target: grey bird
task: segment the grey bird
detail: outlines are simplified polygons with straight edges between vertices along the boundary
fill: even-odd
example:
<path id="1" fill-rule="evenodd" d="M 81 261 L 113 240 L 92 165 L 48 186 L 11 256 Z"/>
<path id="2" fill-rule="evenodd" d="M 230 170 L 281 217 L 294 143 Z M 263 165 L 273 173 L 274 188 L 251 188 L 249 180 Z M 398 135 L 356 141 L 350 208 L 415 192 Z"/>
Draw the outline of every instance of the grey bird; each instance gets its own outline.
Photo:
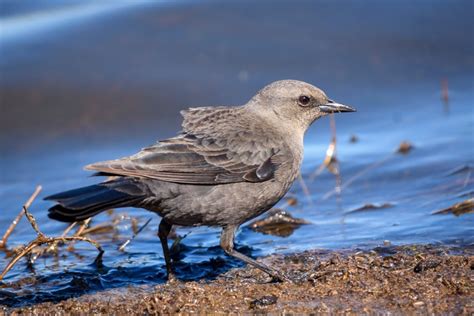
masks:
<path id="1" fill-rule="evenodd" d="M 267 85 L 244 105 L 227 107 L 206 107 L 190 108 L 181 112 L 184 119 L 181 132 L 178 136 L 160 141 L 128 157 L 90 164 L 85 169 L 96 171 L 95 175 L 113 177 L 102 183 L 60 193 L 44 198 L 58 202 L 49 211 L 49 217 L 60 221 L 69 222 L 84 220 L 110 208 L 137 207 L 157 213 L 161 218 L 158 235 L 161 242 L 169 280 L 174 278 L 167 238 L 173 225 L 190 226 L 202 225 L 222 227 L 220 245 L 226 253 L 264 271 L 277 280 L 289 280 L 284 274 L 234 250 L 234 234 L 241 224 L 267 211 L 283 197 L 298 176 L 303 156 L 303 139 L 305 132 L 315 120 L 331 113 L 356 111 L 352 107 L 334 102 L 320 89 L 305 82 L 293 80 L 281 80 Z"/>

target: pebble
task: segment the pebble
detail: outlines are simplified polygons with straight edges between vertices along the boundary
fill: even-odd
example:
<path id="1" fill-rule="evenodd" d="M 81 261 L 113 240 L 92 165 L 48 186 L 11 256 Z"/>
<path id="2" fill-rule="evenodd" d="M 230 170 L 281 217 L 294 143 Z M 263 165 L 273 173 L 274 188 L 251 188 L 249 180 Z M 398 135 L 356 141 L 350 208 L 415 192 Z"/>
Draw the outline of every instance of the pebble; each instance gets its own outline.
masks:
<path id="1" fill-rule="evenodd" d="M 418 302 L 414 302 L 413 305 L 415 307 L 420 307 L 426 304 L 422 301 L 416 301 Z"/>

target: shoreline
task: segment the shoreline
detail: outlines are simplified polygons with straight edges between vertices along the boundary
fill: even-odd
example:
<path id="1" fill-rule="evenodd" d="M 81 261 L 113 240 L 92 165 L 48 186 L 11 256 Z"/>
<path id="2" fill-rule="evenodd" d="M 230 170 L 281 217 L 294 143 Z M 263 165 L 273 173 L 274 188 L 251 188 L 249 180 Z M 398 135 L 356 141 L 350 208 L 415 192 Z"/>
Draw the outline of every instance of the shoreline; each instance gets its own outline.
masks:
<path id="1" fill-rule="evenodd" d="M 121 288 L 87 294 L 55 303 L 47 302 L 29 306 L 17 307 L 1 306 L 4 314 L 50 314 L 53 309 L 55 314 L 103 314 L 118 313 L 123 314 L 228 313 L 308 313 L 312 312 L 361 314 L 374 313 L 429 313 L 472 314 L 474 310 L 474 247 L 470 245 L 461 248 L 436 245 L 409 245 L 399 246 L 378 247 L 369 251 L 347 250 L 336 251 L 314 250 L 288 255 L 274 255 L 259 259 L 282 271 L 293 279 L 294 283 L 274 283 L 262 272 L 249 267 L 231 269 L 214 280 L 202 280 L 198 282 L 175 282 L 154 286 Z"/>

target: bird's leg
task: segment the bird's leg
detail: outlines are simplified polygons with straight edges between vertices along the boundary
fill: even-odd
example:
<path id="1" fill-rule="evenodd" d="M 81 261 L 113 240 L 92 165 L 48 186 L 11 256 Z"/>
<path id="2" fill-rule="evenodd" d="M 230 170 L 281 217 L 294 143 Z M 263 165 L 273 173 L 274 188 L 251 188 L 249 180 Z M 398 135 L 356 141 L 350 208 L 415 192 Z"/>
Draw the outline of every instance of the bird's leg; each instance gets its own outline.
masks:
<path id="1" fill-rule="evenodd" d="M 162 219 L 159 225 L 159 227 L 158 236 L 161 242 L 167 270 L 168 280 L 171 281 L 175 280 L 174 272 L 173 269 L 171 261 L 170 253 L 168 245 L 168 240 L 167 238 L 171 230 L 172 226 L 170 223 L 169 223 L 164 219 Z"/>
<path id="2" fill-rule="evenodd" d="M 271 276 L 275 279 L 279 281 L 289 281 L 289 279 L 283 275 L 278 271 L 263 264 L 239 252 L 234 249 L 234 237 L 238 226 L 234 225 L 229 225 L 224 227 L 221 234 L 220 244 L 224 251 L 229 255 L 239 259 L 265 272 Z"/>

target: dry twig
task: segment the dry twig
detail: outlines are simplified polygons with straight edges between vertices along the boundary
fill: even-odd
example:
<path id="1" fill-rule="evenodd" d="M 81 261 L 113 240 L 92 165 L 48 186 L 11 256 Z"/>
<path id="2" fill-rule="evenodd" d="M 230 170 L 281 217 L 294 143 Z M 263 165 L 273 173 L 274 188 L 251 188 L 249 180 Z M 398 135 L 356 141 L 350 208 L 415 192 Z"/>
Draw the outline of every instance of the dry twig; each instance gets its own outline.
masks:
<path id="1" fill-rule="evenodd" d="M 0 243 L 0 248 L 5 248 L 8 239 L 11 234 L 23 216 L 24 214 L 24 210 L 25 208 L 29 208 L 35 199 L 42 189 L 42 187 L 38 185 L 33 193 L 24 205 L 24 206 L 21 210 L 17 216 L 13 221 L 5 233 Z"/>
<path id="2" fill-rule="evenodd" d="M 87 218 L 89 219 L 84 220 L 77 230 L 75 234 L 72 236 L 79 236 L 86 235 L 85 231 L 87 228 L 92 218 Z M 68 249 L 68 251 L 72 251 L 75 242 L 73 241 L 69 244 Z"/>
<path id="3" fill-rule="evenodd" d="M 310 180 L 313 181 L 316 177 L 320 175 L 326 167 L 330 172 L 336 176 L 336 182 L 339 175 L 339 168 L 338 161 L 336 156 L 337 134 L 336 126 L 334 116 L 332 113 L 330 116 L 331 140 L 331 141 L 326 151 L 326 155 L 324 160 L 322 164 L 318 168 L 310 177 Z"/>
<path id="4" fill-rule="evenodd" d="M 35 248 L 45 244 L 51 245 L 60 242 L 65 243 L 69 241 L 82 241 L 87 242 L 96 247 L 99 252 L 99 254 L 96 261 L 100 259 L 104 251 L 103 250 L 99 243 L 89 238 L 80 236 L 71 236 L 49 237 L 42 233 L 37 224 L 35 219 L 31 213 L 29 213 L 28 209 L 25 204 L 23 207 L 23 212 L 30 223 L 33 229 L 36 231 L 37 235 L 36 239 L 27 244 L 8 264 L 4 269 L 0 275 L 0 282 L 4 277 L 19 260 L 24 256 L 31 252 Z"/>
<path id="5" fill-rule="evenodd" d="M 368 166 L 353 176 L 343 184 L 340 187 L 339 192 L 336 187 L 335 189 L 328 192 L 320 199 L 325 200 L 337 193 L 339 194 L 342 190 L 347 187 L 360 177 L 369 171 L 385 163 L 391 159 L 396 156 L 393 154 L 401 153 L 405 154 L 409 152 L 409 151 L 413 149 L 413 145 L 407 141 L 403 141 L 397 149 L 395 153 L 392 153 Z"/>
<path id="6" fill-rule="evenodd" d="M 150 218 L 136 231 L 137 232 L 133 234 L 131 238 L 130 238 L 125 242 L 118 248 L 119 251 L 123 251 L 128 244 L 146 227 L 150 222 L 152 219 L 153 218 Z"/>
<path id="7" fill-rule="evenodd" d="M 301 174 L 299 174 L 298 179 L 299 182 L 301 187 L 302 187 L 303 192 L 306 197 L 308 201 L 311 205 L 313 204 L 311 194 L 308 187 Z"/>
<path id="8" fill-rule="evenodd" d="M 50 246 L 46 248 L 43 248 L 39 251 L 33 256 L 29 259 L 29 263 L 30 265 L 34 264 L 35 261 L 46 252 L 48 252 L 48 253 L 56 251 L 59 243 L 59 240 L 50 244 Z M 77 223 L 78 222 L 73 222 L 65 229 L 61 236 L 62 237 L 66 237 L 66 236 L 74 227 Z"/>
<path id="9" fill-rule="evenodd" d="M 341 185 L 340 192 L 341 190 L 346 188 L 356 180 L 369 171 L 381 165 L 386 162 L 394 156 L 395 155 L 391 154 L 382 159 L 368 166 L 353 176 L 348 180 Z M 325 200 L 329 198 L 339 192 L 335 189 L 333 189 L 325 194 L 325 195 L 320 199 Z"/>
<path id="10" fill-rule="evenodd" d="M 325 168 L 330 172 L 335 175 L 336 183 L 335 187 L 333 191 L 338 194 L 340 194 L 342 190 L 341 182 L 342 183 L 340 172 L 339 163 L 337 156 L 337 133 L 335 119 L 333 114 L 330 115 L 331 141 L 326 151 L 326 155 L 324 160 L 322 164 L 313 173 L 310 177 L 310 181 L 314 181 L 314 179 L 322 173 Z"/>

